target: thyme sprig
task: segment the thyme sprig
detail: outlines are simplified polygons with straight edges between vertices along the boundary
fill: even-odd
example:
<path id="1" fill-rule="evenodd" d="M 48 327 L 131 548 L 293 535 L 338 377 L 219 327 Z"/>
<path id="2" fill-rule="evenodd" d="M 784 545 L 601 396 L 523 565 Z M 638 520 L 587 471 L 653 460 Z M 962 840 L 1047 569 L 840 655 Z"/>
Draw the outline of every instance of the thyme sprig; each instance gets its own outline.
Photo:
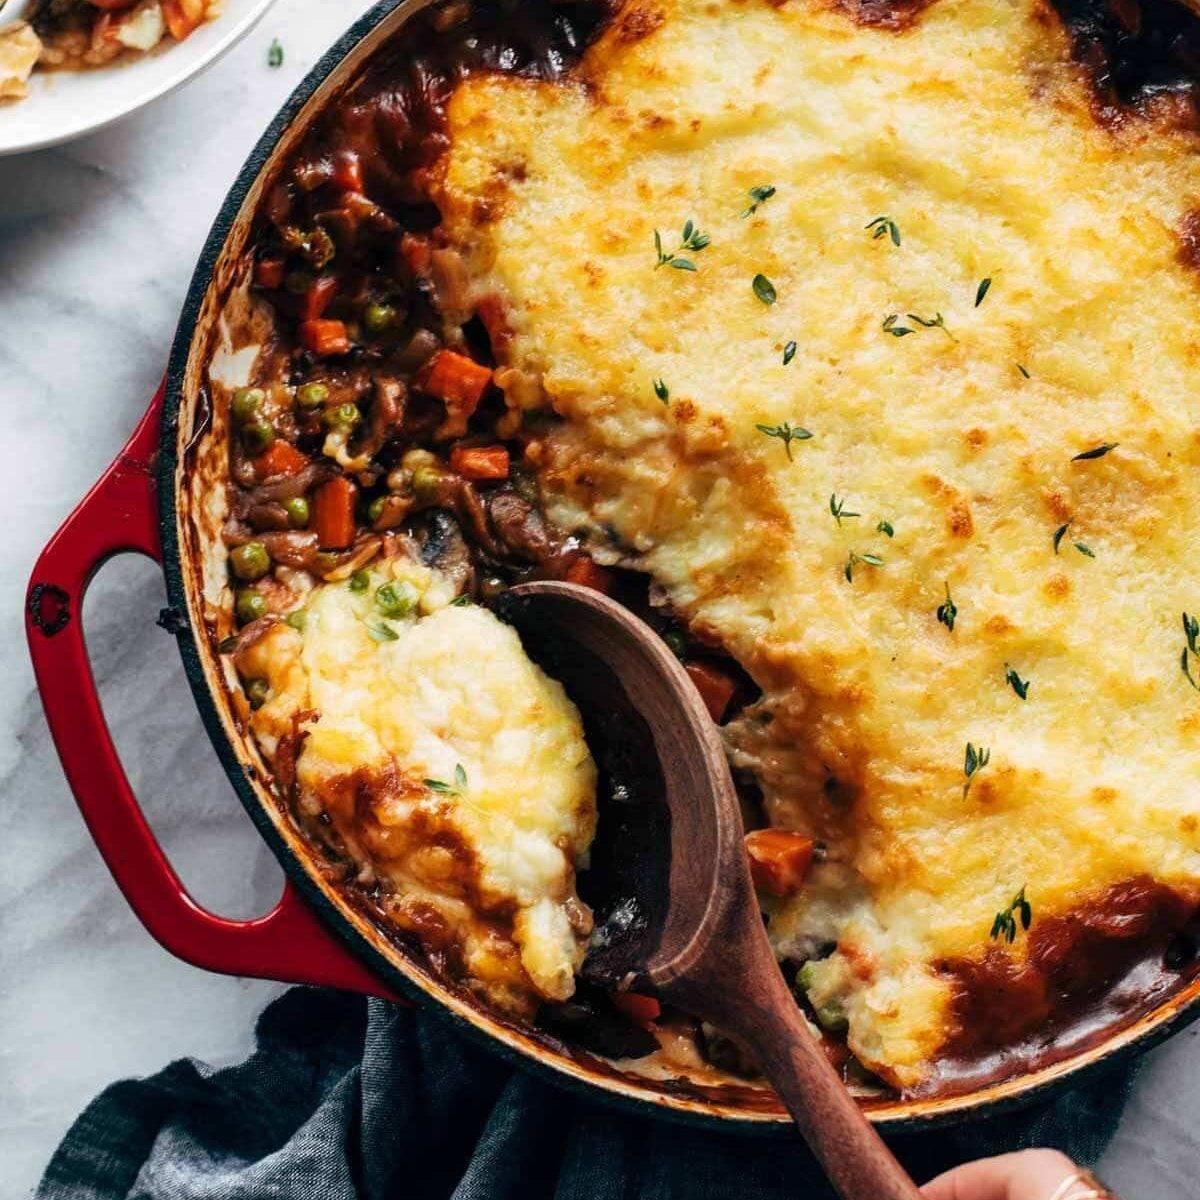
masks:
<path id="1" fill-rule="evenodd" d="M 812 438 L 813 434 L 805 428 L 798 426 L 794 426 L 789 422 L 785 421 L 776 425 L 756 424 L 755 428 L 766 436 L 782 440 L 789 461 L 793 460 L 791 444 L 794 441 L 804 441 Z"/>
<path id="2" fill-rule="evenodd" d="M 935 328 L 941 329 L 951 341 L 957 342 L 957 337 L 947 328 L 943 314 L 936 312 L 933 318 L 925 318 L 912 312 L 905 314 L 906 318 L 920 328 L 931 329 Z M 895 337 L 901 337 L 919 331 L 915 328 L 900 323 L 900 314 L 893 313 L 886 316 L 881 325 L 881 329 Z"/>
<path id="3" fill-rule="evenodd" d="M 963 799 L 967 797 L 973 778 L 990 762 L 990 749 L 983 747 L 976 747 L 969 741 L 965 747 L 964 764 L 964 770 Z"/>
<path id="4" fill-rule="evenodd" d="M 675 252 L 669 253 L 664 250 L 661 233 L 655 228 L 654 239 L 657 258 L 655 269 L 666 265 L 675 269 L 695 272 L 697 268 L 695 262 L 689 258 L 680 257 L 681 250 L 696 253 L 700 252 L 710 244 L 711 238 L 697 228 L 693 220 L 689 218 L 683 226 L 680 246 Z"/>
<path id="5" fill-rule="evenodd" d="M 426 779 L 422 782 L 429 790 L 439 794 L 461 796 L 464 792 L 468 782 L 466 772 L 462 764 L 458 763 L 455 767 L 453 784 L 437 779 Z"/>
<path id="6" fill-rule="evenodd" d="M 877 555 L 870 553 L 861 553 L 850 551 L 843 572 L 847 582 L 853 583 L 853 572 L 856 565 L 864 565 L 878 568 L 884 566 L 884 560 Z"/>
<path id="7" fill-rule="evenodd" d="M 1026 885 L 1021 888 L 1007 907 L 996 914 L 989 935 L 991 939 L 1005 939 L 1010 945 L 1015 941 L 1018 930 L 1018 918 L 1023 929 L 1029 930 L 1032 920 L 1032 908 L 1026 897 Z"/>
<path id="8" fill-rule="evenodd" d="M 1186 641 L 1185 646 L 1182 651 L 1180 660 L 1182 673 L 1194 689 L 1200 692 L 1200 684 L 1192 673 L 1189 656 L 1200 661 L 1200 619 L 1184 611 L 1182 618 Z"/>
<path id="9" fill-rule="evenodd" d="M 845 506 L 846 501 L 844 497 L 840 498 L 835 494 L 831 494 L 829 502 L 829 510 L 840 528 L 843 519 L 857 518 L 862 515 L 858 512 L 847 510 Z"/>
<path id="10" fill-rule="evenodd" d="M 1018 697 L 1023 700 L 1027 699 L 1030 680 L 1022 679 L 1016 670 L 1009 664 L 1005 662 L 1005 680 L 1012 688 Z"/>
<path id="11" fill-rule="evenodd" d="M 873 240 L 878 240 L 886 236 L 890 239 L 897 248 L 901 245 L 901 236 L 899 228 L 895 221 L 889 216 L 884 215 L 873 219 L 864 226 L 865 230 L 870 231 Z"/>
<path id="12" fill-rule="evenodd" d="M 1054 552 L 1057 556 L 1061 544 L 1074 521 L 1068 521 L 1056 530 L 1052 540 Z M 1071 543 L 1078 552 L 1090 558 L 1096 558 L 1094 551 L 1087 544 L 1077 541 Z"/>

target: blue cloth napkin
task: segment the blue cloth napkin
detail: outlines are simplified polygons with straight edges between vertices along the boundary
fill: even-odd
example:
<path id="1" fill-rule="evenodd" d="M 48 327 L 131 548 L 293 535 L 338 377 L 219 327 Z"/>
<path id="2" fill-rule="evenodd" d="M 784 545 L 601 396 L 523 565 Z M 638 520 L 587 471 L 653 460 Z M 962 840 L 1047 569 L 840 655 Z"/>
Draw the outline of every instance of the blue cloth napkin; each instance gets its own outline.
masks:
<path id="1" fill-rule="evenodd" d="M 150 1078 L 115 1082 L 78 1117 L 51 1161 L 37 1192 L 37 1200 L 395 1200 L 399 1198 L 473 1200 L 827 1200 L 832 1195 L 805 1147 L 795 1138 L 728 1134 L 633 1116 L 562 1090 L 516 1068 L 459 1036 L 442 1017 L 344 994 L 297 987 L 270 1005 L 258 1019 L 256 1050 L 244 1063 L 218 1070 L 192 1059 L 177 1060 Z M 919 1182 L 966 1159 L 1033 1145 L 1054 1145 L 1084 1164 L 1094 1162 L 1114 1130 L 1128 1091 L 1128 1072 L 1100 1078 L 1048 1105 L 947 1131 L 895 1139 L 891 1144 Z"/>

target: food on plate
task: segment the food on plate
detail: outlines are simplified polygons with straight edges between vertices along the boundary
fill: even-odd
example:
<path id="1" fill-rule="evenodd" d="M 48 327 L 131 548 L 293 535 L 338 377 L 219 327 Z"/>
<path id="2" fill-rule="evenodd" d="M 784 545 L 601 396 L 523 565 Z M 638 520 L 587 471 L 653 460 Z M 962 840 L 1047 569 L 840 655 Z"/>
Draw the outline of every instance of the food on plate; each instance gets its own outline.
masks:
<path id="1" fill-rule="evenodd" d="M 152 51 L 165 41 L 182 41 L 199 26 L 219 14 L 221 0 L 43 0 L 35 6 L 28 20 L 0 29 L 0 100 L 19 100 L 27 94 L 27 81 L 35 69 L 78 69 L 98 67 Z"/>
<path id="2" fill-rule="evenodd" d="M 1150 1007 L 1194 970 L 1192 927 L 1200 896 L 1200 597 L 1191 553 L 1200 536 L 1200 450 L 1195 399 L 1200 268 L 1200 123 L 1195 105 L 1200 18 L 1166 0 L 1119 8 L 989 0 L 825 4 L 810 0 L 654 0 L 514 6 L 454 0 L 426 12 L 322 114 L 266 192 L 245 273 L 254 325 L 267 331 L 245 387 L 212 386 L 230 433 L 229 589 L 242 632 L 228 643 L 288 810 L 303 829 L 324 818 L 324 848 L 387 925 L 418 893 L 407 870 L 382 871 L 363 816 L 348 809 L 317 758 L 302 782 L 273 714 L 306 712 L 301 693 L 252 659 L 271 648 L 302 662 L 310 607 L 367 608 L 379 574 L 422 565 L 447 604 L 403 632 L 462 664 L 431 622 L 469 619 L 482 644 L 502 632 L 483 609 L 516 580 L 566 578 L 611 592 L 651 620 L 681 657 L 724 736 L 744 799 L 749 860 L 777 955 L 803 1006 L 849 1073 L 910 1094 L 943 1094 L 1050 1062 Z M 505 932 L 522 970 L 495 987 L 473 970 L 468 938 L 450 974 L 492 997 L 561 1030 L 563 1010 L 626 1023 L 661 1061 L 683 1040 L 721 1068 L 746 1069 L 721 1032 L 587 986 L 561 1007 L 588 928 L 571 870 L 585 863 L 592 797 L 562 762 L 558 776 L 532 768 L 540 836 L 566 838 L 550 891 L 520 893 L 555 912 L 554 988 L 543 986 L 518 933 Z M 349 720 L 415 722 L 397 682 L 384 703 L 356 699 L 355 678 L 376 679 L 386 656 L 347 615 L 362 661 L 347 652 L 338 693 Z M 580 738 L 576 715 L 509 641 L 512 733 L 530 737 L 515 692 L 557 697 L 547 736 Z M 427 765 L 396 746 L 385 753 L 446 778 L 453 753 Z M 610 781 L 601 762 L 597 786 L 602 827 Z M 530 815 L 505 791 L 514 830 Z M 482 750 L 465 772 L 494 769 Z"/>

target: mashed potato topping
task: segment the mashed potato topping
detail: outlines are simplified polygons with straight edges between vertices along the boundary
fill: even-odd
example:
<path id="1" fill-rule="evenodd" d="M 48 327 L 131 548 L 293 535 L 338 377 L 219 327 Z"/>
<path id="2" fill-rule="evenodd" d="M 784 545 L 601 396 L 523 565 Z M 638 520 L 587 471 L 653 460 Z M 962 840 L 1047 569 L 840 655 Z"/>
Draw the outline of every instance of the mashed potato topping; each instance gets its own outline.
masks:
<path id="1" fill-rule="evenodd" d="M 827 849 L 802 894 L 774 905 L 769 928 L 781 957 L 806 960 L 810 997 L 848 1019 L 850 1048 L 895 1085 L 919 1086 L 959 1030 L 954 963 L 994 961 L 1023 972 L 1038 929 L 1134 879 L 1151 879 L 1194 901 L 1200 893 L 1200 697 L 1180 666 L 1200 676 L 1184 614 L 1200 610 L 1195 551 L 1200 542 L 1200 278 L 1182 250 L 1200 192 L 1196 136 L 1147 117 L 1103 126 L 1055 13 L 1035 0 L 940 0 L 903 33 L 857 25 L 845 10 L 811 0 L 631 0 L 565 84 L 477 73 L 454 94 L 438 191 L 447 239 L 465 257 L 477 298 L 500 304 L 506 325 L 497 379 L 516 408 L 551 405 L 566 421 L 534 448 L 556 520 L 651 573 L 676 610 L 737 657 L 765 693 L 728 731 L 731 755 L 761 782 L 771 823 L 812 833 Z"/>
<path id="2" fill-rule="evenodd" d="M 270 684 L 269 698 L 252 716 L 253 730 L 277 766 L 293 757 L 299 810 L 331 827 L 362 883 L 376 885 L 395 921 L 456 960 L 493 1000 L 512 1010 L 526 1011 L 538 1000 L 570 997 L 591 919 L 574 892 L 574 869 L 584 864 L 595 824 L 595 768 L 583 739 L 578 713 L 562 689 L 528 660 L 515 633 L 482 607 L 450 604 L 454 594 L 434 570 L 398 557 L 347 583 L 318 585 L 291 624 L 279 621 L 239 654 L 239 669 Z"/>

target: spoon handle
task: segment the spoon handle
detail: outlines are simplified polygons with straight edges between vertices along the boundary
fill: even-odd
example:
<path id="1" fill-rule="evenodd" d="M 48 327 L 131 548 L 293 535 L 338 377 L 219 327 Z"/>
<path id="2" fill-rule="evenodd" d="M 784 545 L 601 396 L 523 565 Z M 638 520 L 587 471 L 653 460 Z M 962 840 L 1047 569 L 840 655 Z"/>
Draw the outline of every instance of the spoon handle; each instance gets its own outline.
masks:
<path id="1" fill-rule="evenodd" d="M 812 1034 L 777 972 L 779 997 L 745 1007 L 724 1027 L 745 1041 L 843 1200 L 921 1200 L 921 1193 L 860 1110 Z"/>

